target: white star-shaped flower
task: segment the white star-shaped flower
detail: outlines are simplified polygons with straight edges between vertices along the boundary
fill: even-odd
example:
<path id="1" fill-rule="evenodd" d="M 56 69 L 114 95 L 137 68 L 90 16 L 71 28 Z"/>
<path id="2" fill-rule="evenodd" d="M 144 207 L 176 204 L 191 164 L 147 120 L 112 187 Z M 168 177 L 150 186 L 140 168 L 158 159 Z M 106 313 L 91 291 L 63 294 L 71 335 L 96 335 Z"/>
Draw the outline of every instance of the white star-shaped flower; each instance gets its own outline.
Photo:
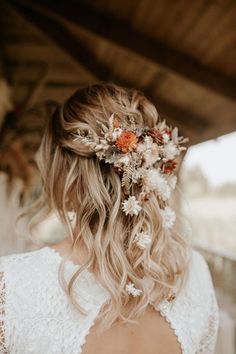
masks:
<path id="1" fill-rule="evenodd" d="M 145 136 L 143 142 L 138 144 L 136 150 L 139 153 L 143 153 L 148 150 L 151 150 L 153 145 L 153 139 L 149 136 Z"/>
<path id="2" fill-rule="evenodd" d="M 164 144 L 167 144 L 169 142 L 170 138 L 169 134 L 165 133 L 162 135 L 162 136 Z"/>
<path id="3" fill-rule="evenodd" d="M 127 284 L 126 285 L 125 289 L 128 294 L 133 296 L 134 297 L 140 296 L 142 294 L 142 290 L 135 288 L 134 284 L 131 282 L 130 282 Z"/>
<path id="4" fill-rule="evenodd" d="M 146 170 L 143 168 L 139 168 L 135 169 L 132 175 L 132 181 L 133 183 L 137 183 L 139 179 L 145 176 Z"/>
<path id="5" fill-rule="evenodd" d="M 134 239 L 134 241 L 137 245 L 139 248 L 144 249 L 151 243 L 151 237 L 148 233 L 142 232 L 138 233 L 137 233 Z"/>
<path id="6" fill-rule="evenodd" d="M 180 152 L 177 146 L 173 141 L 170 141 L 165 145 L 164 150 L 164 155 L 167 160 L 172 160 L 178 155 L 179 155 Z"/>
<path id="7" fill-rule="evenodd" d="M 157 169 L 148 169 L 146 173 L 145 179 L 144 179 L 147 189 L 152 191 L 156 191 L 162 200 L 164 200 L 164 201 L 170 198 L 171 192 L 170 186 L 168 185 L 167 181 L 164 176 L 163 177 Z"/>
<path id="8" fill-rule="evenodd" d="M 121 134 L 123 130 L 120 128 L 115 128 L 112 133 L 112 140 L 115 141 Z"/>
<path id="9" fill-rule="evenodd" d="M 146 150 L 143 154 L 143 157 L 145 161 L 143 165 L 144 167 L 148 167 L 152 165 L 157 161 L 160 160 L 159 154 L 159 150 L 158 145 L 153 143 L 150 149 Z"/>
<path id="10" fill-rule="evenodd" d="M 121 164 L 119 163 L 126 165 L 128 165 L 130 161 L 130 159 L 129 155 L 123 155 L 125 156 L 121 156 L 116 162 L 117 164 Z"/>
<path id="11" fill-rule="evenodd" d="M 141 207 L 138 200 L 137 200 L 135 196 L 130 196 L 129 198 L 122 203 L 122 209 L 125 213 L 127 216 L 128 214 L 132 216 L 134 215 L 138 215 L 138 214 L 142 208 Z"/>

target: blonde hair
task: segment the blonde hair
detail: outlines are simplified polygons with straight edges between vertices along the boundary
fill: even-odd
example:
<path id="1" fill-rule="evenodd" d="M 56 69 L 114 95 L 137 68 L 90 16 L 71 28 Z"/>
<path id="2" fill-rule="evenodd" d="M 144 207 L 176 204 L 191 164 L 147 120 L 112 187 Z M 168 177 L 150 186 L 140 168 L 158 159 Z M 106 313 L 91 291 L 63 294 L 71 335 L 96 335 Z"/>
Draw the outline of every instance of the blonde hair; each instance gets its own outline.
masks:
<path id="1" fill-rule="evenodd" d="M 99 135 L 100 123 L 107 124 L 110 116 L 114 112 L 124 119 L 134 114 L 138 125 L 152 127 L 158 122 L 158 114 L 154 105 L 140 92 L 134 89 L 123 88 L 113 84 L 96 84 L 79 89 L 62 105 L 58 105 L 51 117 L 43 137 L 38 156 L 38 161 L 43 183 L 43 192 L 40 210 L 32 221 L 33 224 L 39 215 L 46 215 L 52 210 L 56 211 L 63 223 L 67 226 L 71 242 L 70 252 L 76 252 L 81 241 L 86 248 L 88 256 L 87 260 L 76 272 L 67 284 L 64 275 L 65 258 L 61 264 L 60 275 L 61 282 L 70 298 L 78 310 L 82 311 L 73 294 L 73 289 L 77 278 L 84 269 L 98 269 L 101 282 L 110 295 L 109 301 L 102 307 L 100 314 L 104 328 L 108 328 L 117 320 L 132 320 L 143 314 L 151 299 L 156 304 L 163 300 L 177 284 L 183 284 L 187 267 L 188 257 L 188 241 L 177 231 L 178 225 L 170 231 L 165 231 L 157 197 L 153 193 L 149 200 L 145 202 L 141 212 L 136 216 L 125 215 L 121 208 L 121 204 L 125 197 L 122 190 L 120 177 L 114 170 L 113 166 L 98 160 L 88 145 L 75 143 L 70 134 L 79 129 L 85 132 L 89 131 Z M 136 234 L 144 227 L 152 237 L 151 247 L 144 250 L 135 247 L 133 242 Z M 137 288 L 142 290 L 142 295 L 134 298 L 127 294 L 125 287 L 130 280 Z M 151 292 L 143 281 L 143 277 L 154 285 Z M 75 219 L 73 224 L 69 218 L 68 211 L 75 211 Z M 136 185 L 132 185 L 132 195 L 136 196 L 139 192 Z"/>

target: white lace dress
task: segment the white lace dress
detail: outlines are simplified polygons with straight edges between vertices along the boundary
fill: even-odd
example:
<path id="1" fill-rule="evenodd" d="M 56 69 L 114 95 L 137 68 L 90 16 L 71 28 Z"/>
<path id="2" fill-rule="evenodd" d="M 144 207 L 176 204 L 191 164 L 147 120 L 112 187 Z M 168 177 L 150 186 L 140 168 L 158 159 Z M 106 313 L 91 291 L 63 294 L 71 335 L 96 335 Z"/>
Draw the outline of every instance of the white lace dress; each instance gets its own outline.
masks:
<path id="1" fill-rule="evenodd" d="M 87 314 L 83 315 L 74 309 L 67 299 L 58 281 L 58 268 L 61 261 L 61 255 L 49 247 L 44 247 L 38 250 L 23 253 L 0 257 L 0 328 L 2 328 L 0 336 L 0 354 L 10 353 L 15 354 L 77 354 L 82 353 L 83 345 L 103 303 L 108 300 L 108 295 L 104 288 L 97 282 L 91 273 L 84 271 L 77 282 L 77 291 L 80 305 L 87 310 Z M 205 353 L 213 353 L 218 329 L 218 307 L 208 267 L 205 261 L 199 253 L 193 251 L 191 260 L 189 276 L 186 286 L 173 302 L 164 301 L 156 308 L 166 319 L 169 323 L 181 345 L 183 354 Z M 66 262 L 66 277 L 71 275 L 77 266 L 70 261 Z"/>

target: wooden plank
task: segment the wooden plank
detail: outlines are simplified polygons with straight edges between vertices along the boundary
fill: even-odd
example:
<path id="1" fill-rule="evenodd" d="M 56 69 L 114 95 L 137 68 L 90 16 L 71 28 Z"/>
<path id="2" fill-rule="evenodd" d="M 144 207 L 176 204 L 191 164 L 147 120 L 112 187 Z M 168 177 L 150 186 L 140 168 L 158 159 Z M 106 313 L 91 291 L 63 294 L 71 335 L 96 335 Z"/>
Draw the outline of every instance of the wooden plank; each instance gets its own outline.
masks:
<path id="1" fill-rule="evenodd" d="M 39 44 L 38 45 L 37 42 L 33 44 L 25 43 L 14 44 L 8 43 L 4 46 L 6 55 L 6 58 L 10 60 L 17 58 L 17 61 L 23 63 L 26 61 L 37 61 L 49 63 L 53 63 L 55 61 L 55 57 L 57 61 L 62 61 L 63 57 L 63 56 L 60 55 L 56 49 L 48 46 L 47 43 Z"/>
<path id="2" fill-rule="evenodd" d="M 236 83 L 222 74 L 202 65 L 191 57 L 181 53 L 174 49 L 168 47 L 162 43 L 152 39 L 141 33 L 133 30 L 125 23 L 119 20 L 107 16 L 98 12 L 82 3 L 73 3 L 73 7 L 61 2 L 56 4 L 44 1 L 38 5 L 38 1 L 34 0 L 27 2 L 20 0 L 10 0 L 10 2 L 15 4 L 17 7 L 25 12 L 40 13 L 49 18 L 59 18 L 70 22 L 75 25 L 80 26 L 93 33 L 97 36 L 100 36 L 130 51 L 162 66 L 193 82 L 216 92 L 221 95 L 234 99 L 236 98 Z"/>
<path id="3" fill-rule="evenodd" d="M 50 100 L 55 100 L 60 103 L 62 103 L 72 95 L 79 87 L 78 85 L 75 89 L 75 87 L 56 87 L 50 86 L 45 88 L 40 97 L 39 102 L 44 102 Z"/>
<path id="4" fill-rule="evenodd" d="M 98 60 L 94 56 L 82 42 L 80 42 L 79 38 L 69 31 L 63 25 L 53 18 L 50 18 L 39 12 L 34 9 L 19 5 L 17 5 L 17 10 L 33 24 L 42 30 L 45 36 L 49 37 L 51 41 L 53 41 L 65 52 L 69 54 L 78 64 L 82 64 L 93 76 L 102 81 L 113 81 L 124 86 L 130 86 L 130 84 L 127 80 L 112 76 L 111 71 Z M 184 131 L 192 135 L 197 133 L 195 132 L 201 133 L 208 125 L 206 120 L 183 109 L 155 96 L 153 97 L 151 92 L 145 92 L 152 102 L 157 103 L 157 106 L 160 112 L 170 120 L 174 124 L 181 123 Z M 189 117 L 186 121 L 185 117 Z M 137 88 L 142 90 L 142 88 L 138 87 Z"/>
<path id="5" fill-rule="evenodd" d="M 78 87 L 82 84 L 84 84 L 85 80 L 82 80 L 81 77 L 79 81 L 79 78 L 76 82 L 75 80 L 71 82 L 65 82 L 62 80 L 57 81 L 51 80 L 53 81 L 47 81 L 47 87 L 51 87 L 64 88 L 74 88 Z M 24 80 L 19 81 L 16 83 L 20 86 L 31 86 L 35 85 L 35 81 L 37 81 L 36 79 L 32 80 L 28 80 L 26 79 Z M 48 76 L 50 76 L 51 73 L 50 72 Z M 50 69 L 51 71 L 51 68 Z"/>
<path id="6" fill-rule="evenodd" d="M 52 100 L 62 103 L 75 91 L 75 87 L 65 87 L 45 86 L 45 88 L 41 91 L 40 95 L 37 100 L 37 103 L 40 103 Z M 28 85 L 20 85 L 22 86 L 17 86 L 14 90 L 14 95 L 16 103 L 21 106 L 22 102 L 26 102 L 29 92 L 30 86 Z"/>
<path id="7" fill-rule="evenodd" d="M 26 109 L 27 109 L 34 105 L 37 101 L 38 98 L 42 92 L 45 87 L 46 86 L 50 70 L 50 66 L 49 65 L 45 65 L 45 67 L 43 67 L 41 71 L 37 81 L 35 82 L 33 88 L 31 85 L 31 88 L 23 105 L 25 110 Z"/>
<path id="8" fill-rule="evenodd" d="M 10 17 L 17 18 L 22 22 L 22 26 L 27 27 L 30 32 L 34 33 L 38 36 L 43 39 L 44 43 L 47 43 L 48 47 L 52 48 L 53 51 L 56 50 L 53 56 L 54 60 L 52 64 L 56 66 L 65 65 L 71 65 L 71 70 L 75 70 L 75 75 L 84 75 L 88 76 L 88 81 L 92 82 L 91 81 L 91 76 L 90 72 L 86 71 L 86 68 L 82 66 L 82 64 L 75 60 L 73 56 L 62 48 L 59 45 L 40 29 L 40 27 L 35 25 L 31 22 L 26 17 L 19 13 L 17 9 L 8 2 L 4 4 L 9 8 Z M 41 67 L 44 62 L 43 62 L 36 58 L 31 59 L 27 58 L 22 62 L 19 59 L 17 55 L 8 60 L 9 65 L 27 65 L 32 67 L 36 65 L 37 66 Z M 47 57 L 45 62 L 48 62 Z"/>
<path id="9" fill-rule="evenodd" d="M 79 74 L 73 70 L 73 66 L 72 68 L 70 64 L 55 65 L 57 64 L 53 63 L 50 68 L 49 78 L 48 79 L 47 86 L 54 85 L 65 86 L 75 86 L 81 83 L 81 81 L 85 82 L 88 77 L 86 74 Z M 21 64 L 17 64 L 11 65 L 11 70 L 13 81 L 20 85 L 32 85 L 38 78 L 39 72 L 44 64 L 41 62 L 35 65 L 33 61 L 31 66 L 25 63 Z"/>
<path id="10" fill-rule="evenodd" d="M 0 40 L 1 38 L 0 45 L 0 78 L 3 77 L 10 83 L 12 82 L 12 80 L 11 73 L 9 69 L 9 64 L 6 55 L 4 44 L 5 35 L 3 29 L 3 28 L 0 24 Z"/>

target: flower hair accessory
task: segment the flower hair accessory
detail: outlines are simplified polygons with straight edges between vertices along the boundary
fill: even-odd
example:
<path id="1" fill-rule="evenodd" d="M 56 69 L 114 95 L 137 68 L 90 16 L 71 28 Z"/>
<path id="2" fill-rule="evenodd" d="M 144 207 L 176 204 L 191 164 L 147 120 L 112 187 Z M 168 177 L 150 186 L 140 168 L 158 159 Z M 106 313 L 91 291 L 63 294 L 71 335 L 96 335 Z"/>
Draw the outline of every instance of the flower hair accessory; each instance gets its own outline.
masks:
<path id="1" fill-rule="evenodd" d="M 128 116 L 129 123 L 123 119 L 121 120 L 115 112 L 109 117 L 108 126 L 98 122 L 101 128 L 101 132 L 100 136 L 90 131 L 85 134 L 79 130 L 73 134 L 74 140 L 89 146 L 95 155 L 106 163 L 113 164 L 115 170 L 119 175 L 121 179 L 121 184 L 126 198 L 122 203 L 121 208 L 125 215 L 136 216 L 141 212 L 143 204 L 149 199 L 152 192 L 157 196 L 163 217 L 163 226 L 167 229 L 173 226 L 175 219 L 174 211 L 169 208 L 167 204 L 172 192 L 176 185 L 177 179 L 174 173 L 177 166 L 176 158 L 181 152 L 187 148 L 181 145 L 189 140 L 178 135 L 178 129 L 167 126 L 165 119 L 151 128 L 147 126 L 141 127 L 135 125 L 135 115 Z M 132 193 L 132 185 L 135 184 L 140 188 L 140 193 L 137 199 Z M 137 242 L 137 246 L 148 244 L 147 239 L 144 243 Z"/>
<path id="2" fill-rule="evenodd" d="M 140 233 L 137 233 L 134 239 L 134 241 L 139 248 L 144 249 L 150 245 L 152 239 L 150 235 L 148 233 L 142 232 L 138 232 Z"/>
<path id="3" fill-rule="evenodd" d="M 128 282 L 128 285 L 127 283 L 125 289 L 128 295 L 132 295 L 134 297 L 141 296 L 142 292 L 142 290 L 135 288 L 135 286 L 132 282 Z"/>

